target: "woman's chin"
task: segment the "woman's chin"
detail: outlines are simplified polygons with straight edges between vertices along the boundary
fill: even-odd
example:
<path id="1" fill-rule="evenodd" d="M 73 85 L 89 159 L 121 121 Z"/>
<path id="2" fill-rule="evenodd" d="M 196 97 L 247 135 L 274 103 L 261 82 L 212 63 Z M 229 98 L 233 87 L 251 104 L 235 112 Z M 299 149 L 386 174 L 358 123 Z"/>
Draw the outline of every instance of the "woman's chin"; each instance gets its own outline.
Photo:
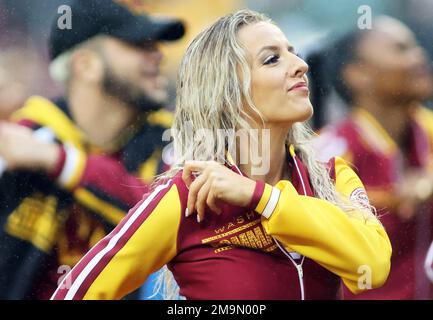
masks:
<path id="1" fill-rule="evenodd" d="M 309 120 L 312 116 L 314 111 L 310 103 L 309 105 L 307 105 L 303 108 L 300 110 L 298 110 L 297 115 L 291 119 L 292 121 L 292 123 L 303 122 Z"/>
<path id="2" fill-rule="evenodd" d="M 266 117 L 267 121 L 266 122 L 270 124 L 271 123 L 282 125 L 285 127 L 290 126 L 295 123 L 303 122 L 308 120 L 312 117 L 313 113 L 313 108 L 311 103 L 306 103 L 301 106 L 298 105 L 297 108 L 293 108 L 293 107 L 285 109 L 283 113 L 281 109 L 280 112 L 272 114 Z"/>

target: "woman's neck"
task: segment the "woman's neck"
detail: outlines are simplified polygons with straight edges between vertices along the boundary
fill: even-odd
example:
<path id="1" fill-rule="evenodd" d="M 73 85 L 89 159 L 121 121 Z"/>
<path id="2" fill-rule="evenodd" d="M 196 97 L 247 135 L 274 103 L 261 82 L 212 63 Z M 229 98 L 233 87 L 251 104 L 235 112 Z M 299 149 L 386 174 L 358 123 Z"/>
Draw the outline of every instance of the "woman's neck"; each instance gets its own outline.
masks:
<path id="1" fill-rule="evenodd" d="M 239 155 L 238 159 L 248 159 L 247 163 L 240 163 L 240 170 L 245 173 L 251 178 L 255 180 L 261 180 L 274 186 L 280 180 L 289 178 L 287 157 L 286 142 L 288 131 L 286 127 L 285 129 L 277 128 L 267 129 L 258 129 L 258 143 L 255 143 L 251 137 L 246 141 L 237 146 L 237 155 Z"/>
<path id="2" fill-rule="evenodd" d="M 358 100 L 356 105 L 369 112 L 384 129 L 397 144 L 397 145 L 401 145 L 410 116 L 410 113 L 413 106 L 413 102 L 403 102 L 405 103 L 379 101 L 368 98 Z"/>

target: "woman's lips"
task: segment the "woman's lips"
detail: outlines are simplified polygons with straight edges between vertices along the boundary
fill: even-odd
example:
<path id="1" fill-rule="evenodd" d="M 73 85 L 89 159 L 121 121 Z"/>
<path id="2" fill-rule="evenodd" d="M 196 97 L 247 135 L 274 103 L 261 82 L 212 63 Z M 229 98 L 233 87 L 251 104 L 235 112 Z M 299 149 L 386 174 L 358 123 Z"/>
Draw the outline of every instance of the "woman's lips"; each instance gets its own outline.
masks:
<path id="1" fill-rule="evenodd" d="M 289 88 L 288 92 L 296 90 L 309 91 L 309 89 L 306 82 L 300 82 L 298 83 L 297 83 L 290 88 Z"/>

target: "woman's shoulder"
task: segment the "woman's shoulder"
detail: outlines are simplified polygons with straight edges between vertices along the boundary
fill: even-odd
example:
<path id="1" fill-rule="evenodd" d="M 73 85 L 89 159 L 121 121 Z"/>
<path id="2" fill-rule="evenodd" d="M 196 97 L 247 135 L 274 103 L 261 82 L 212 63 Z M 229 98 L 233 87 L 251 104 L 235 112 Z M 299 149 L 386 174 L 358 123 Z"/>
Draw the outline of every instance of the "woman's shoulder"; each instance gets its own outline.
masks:
<path id="1" fill-rule="evenodd" d="M 156 211 L 173 212 L 173 208 L 178 208 L 183 211 L 186 206 L 188 195 L 188 190 L 182 179 L 182 173 L 181 171 L 171 175 L 167 174 L 166 176 L 163 175 L 155 179 L 151 187 L 142 197 L 142 199 L 128 212 L 131 214 L 140 210 L 140 215 L 148 216 L 158 208 L 160 208 Z"/>
<path id="2" fill-rule="evenodd" d="M 186 202 L 188 195 L 188 189 L 182 178 L 183 169 L 180 169 L 173 174 L 159 177 L 152 185 L 152 187 L 149 192 L 144 195 L 144 198 L 148 197 L 152 193 L 156 193 L 160 192 L 164 190 L 167 191 L 163 193 L 167 193 L 169 190 L 176 189 L 180 202 Z"/>
<path id="3" fill-rule="evenodd" d="M 345 180 L 356 177 L 358 180 L 359 178 L 356 172 L 356 168 L 354 164 L 348 161 L 342 157 L 336 156 L 331 158 L 326 162 L 322 162 L 327 169 L 332 180 L 335 182 L 338 180 Z"/>
<path id="4" fill-rule="evenodd" d="M 334 182 L 338 192 L 351 198 L 356 198 L 357 201 L 364 205 L 370 204 L 369 203 L 368 197 L 363 183 L 359 177 L 356 173 L 352 164 L 339 157 L 334 158 L 330 159 L 327 165 L 330 173 L 331 178 Z"/>

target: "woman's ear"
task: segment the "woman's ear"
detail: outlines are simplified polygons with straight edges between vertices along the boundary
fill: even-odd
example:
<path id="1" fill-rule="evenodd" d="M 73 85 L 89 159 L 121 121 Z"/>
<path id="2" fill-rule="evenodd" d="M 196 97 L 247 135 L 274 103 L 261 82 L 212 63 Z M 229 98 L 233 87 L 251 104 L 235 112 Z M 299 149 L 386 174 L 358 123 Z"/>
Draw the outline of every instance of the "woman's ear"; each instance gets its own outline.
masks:
<path id="1" fill-rule="evenodd" d="M 80 81 L 85 82 L 91 84 L 99 84 L 102 80 L 104 73 L 104 66 L 103 61 L 99 54 L 91 49 L 87 49 L 83 48 L 78 50 L 72 55 L 71 60 L 71 70 L 74 78 Z"/>

